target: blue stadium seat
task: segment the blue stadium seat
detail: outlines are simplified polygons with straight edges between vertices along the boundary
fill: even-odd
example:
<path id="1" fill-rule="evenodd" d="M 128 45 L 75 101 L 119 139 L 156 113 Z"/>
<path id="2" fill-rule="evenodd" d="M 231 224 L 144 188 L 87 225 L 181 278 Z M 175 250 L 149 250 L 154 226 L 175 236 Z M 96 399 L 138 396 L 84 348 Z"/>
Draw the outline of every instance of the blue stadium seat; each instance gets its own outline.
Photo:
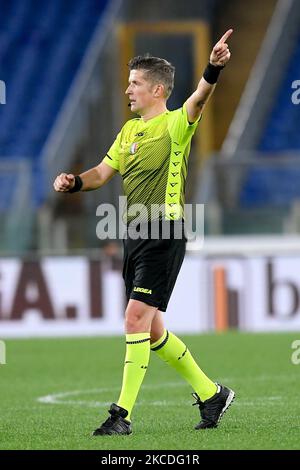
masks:
<path id="1" fill-rule="evenodd" d="M 242 189 L 240 196 L 240 204 L 245 208 L 262 208 L 270 206 L 284 207 L 288 207 L 291 201 L 295 199 L 300 199 L 300 169 L 291 168 L 271 169 L 267 167 L 258 167 L 249 171 L 246 177 L 246 181 Z"/>
<path id="2" fill-rule="evenodd" d="M 0 79 L 6 82 L 6 105 L 0 107 L 0 158 L 17 158 L 27 156 L 39 168 L 39 160 L 42 148 L 49 134 L 74 78 L 97 24 L 110 0 L 52 0 L 48 2 L 39 2 L 35 0 L 1 0 L 0 29 Z M 40 195 L 34 198 L 40 200 Z"/>
<path id="3" fill-rule="evenodd" d="M 292 99 L 292 95 L 295 90 L 291 88 L 293 81 L 297 79 L 300 80 L 300 34 L 298 41 L 289 62 L 284 78 L 274 101 L 274 105 L 262 134 L 257 150 L 264 155 L 260 158 L 265 158 L 267 161 L 269 155 L 274 157 L 275 155 L 290 152 L 299 153 L 299 165 L 300 163 L 300 105 L 293 104 Z M 296 168 L 290 166 L 286 168 L 271 169 L 258 167 L 249 171 L 246 177 L 240 196 L 241 205 L 245 207 L 260 207 L 269 205 L 282 206 L 289 206 L 292 201 L 300 198 L 300 171 Z"/>

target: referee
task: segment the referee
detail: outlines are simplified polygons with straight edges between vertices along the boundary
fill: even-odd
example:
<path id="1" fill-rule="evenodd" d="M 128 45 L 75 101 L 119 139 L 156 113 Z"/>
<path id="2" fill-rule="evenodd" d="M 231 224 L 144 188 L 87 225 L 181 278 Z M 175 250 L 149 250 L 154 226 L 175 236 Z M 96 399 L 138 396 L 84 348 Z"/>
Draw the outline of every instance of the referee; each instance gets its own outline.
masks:
<path id="1" fill-rule="evenodd" d="M 210 380 L 198 366 L 185 344 L 177 337 L 165 328 L 163 318 L 185 254 L 185 244 L 183 211 L 184 205 L 184 191 L 191 140 L 197 128 L 204 107 L 213 92 L 221 70 L 230 59 L 230 52 L 226 42 L 233 30 L 229 29 L 212 49 L 210 59 L 196 90 L 178 110 L 168 111 L 166 104 L 173 89 L 175 68 L 164 59 L 146 55 L 133 58 L 129 63 L 129 85 L 126 91 L 132 112 L 141 117 L 126 122 L 105 157 L 99 165 L 79 175 L 62 173 L 55 179 L 54 189 L 59 192 L 70 192 L 95 190 L 107 183 L 118 171 L 122 176 L 127 205 L 126 219 L 128 226 L 127 237 L 124 241 L 124 259 L 123 274 L 128 302 L 125 314 L 126 352 L 122 386 L 119 398 L 109 409 L 109 418 L 92 434 L 99 435 L 132 434 L 131 414 L 147 369 L 151 350 L 180 374 L 194 389 L 195 405 L 199 406 L 201 420 L 194 429 L 215 428 L 234 398 L 234 391 Z M 138 225 L 134 224 L 133 210 L 136 204 L 142 205 Z M 156 223 L 155 237 L 148 236 Z M 167 223 L 170 235 L 166 238 L 164 230 Z M 138 238 L 132 234 L 132 227 L 140 233 Z"/>

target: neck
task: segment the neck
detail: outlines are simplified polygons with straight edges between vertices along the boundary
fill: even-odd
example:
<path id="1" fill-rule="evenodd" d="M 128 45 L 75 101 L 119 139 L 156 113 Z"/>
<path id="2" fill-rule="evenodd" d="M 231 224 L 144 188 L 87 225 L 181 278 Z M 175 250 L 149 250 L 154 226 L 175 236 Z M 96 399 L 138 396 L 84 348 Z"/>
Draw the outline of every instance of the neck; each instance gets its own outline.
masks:
<path id="1" fill-rule="evenodd" d="M 141 118 L 144 120 L 142 121 L 147 121 L 167 111 L 166 103 L 165 102 L 157 105 L 146 110 L 141 113 Z"/>

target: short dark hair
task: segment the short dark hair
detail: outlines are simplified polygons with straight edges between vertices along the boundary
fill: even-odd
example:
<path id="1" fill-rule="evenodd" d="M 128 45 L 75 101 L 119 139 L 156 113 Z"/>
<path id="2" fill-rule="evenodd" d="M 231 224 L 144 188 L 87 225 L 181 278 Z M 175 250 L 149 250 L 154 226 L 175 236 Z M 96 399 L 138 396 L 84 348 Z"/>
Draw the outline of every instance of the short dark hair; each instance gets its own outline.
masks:
<path id="1" fill-rule="evenodd" d="M 151 80 L 155 83 L 162 83 L 165 88 L 165 95 L 168 99 L 172 92 L 174 86 L 174 82 L 175 68 L 171 63 L 164 59 L 156 57 L 154 57 L 149 54 L 144 55 L 136 56 L 129 61 L 128 65 L 130 70 L 145 70 L 147 78 Z"/>

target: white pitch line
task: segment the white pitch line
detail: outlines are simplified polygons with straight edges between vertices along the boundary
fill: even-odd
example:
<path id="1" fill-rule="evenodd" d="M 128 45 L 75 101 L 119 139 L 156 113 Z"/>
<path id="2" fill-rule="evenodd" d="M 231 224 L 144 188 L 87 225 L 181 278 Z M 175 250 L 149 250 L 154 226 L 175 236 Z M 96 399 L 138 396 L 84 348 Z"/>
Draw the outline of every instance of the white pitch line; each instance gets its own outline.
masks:
<path id="1" fill-rule="evenodd" d="M 38 403 L 48 404 L 63 405 L 80 406 L 97 408 L 110 406 L 111 402 L 104 401 L 84 400 L 66 400 L 66 398 L 90 394 L 99 394 L 120 390 L 120 386 L 114 386 L 110 387 L 82 390 L 76 390 L 51 394 L 37 398 Z M 277 402 L 283 398 L 280 396 L 265 396 L 261 397 L 256 397 L 251 400 L 241 398 L 237 400 L 235 404 L 242 406 L 264 406 L 267 404 L 272 404 L 277 405 Z M 187 400 L 178 400 L 174 401 L 164 400 L 156 400 L 152 401 L 146 400 L 140 400 L 135 404 L 139 405 L 166 406 L 177 406 L 181 404 L 187 404 Z M 142 388 L 150 390 L 153 389 L 157 389 L 179 387 L 187 387 L 188 385 L 184 382 L 166 382 L 162 384 L 144 384 Z M 233 378 L 221 381 L 231 382 L 230 381 L 234 382 Z"/>
<path id="2" fill-rule="evenodd" d="M 76 390 L 51 394 L 41 397 L 37 398 L 38 402 L 46 404 L 78 404 L 90 406 L 106 406 L 107 402 L 84 401 L 70 400 L 66 401 L 62 399 L 72 396 L 77 396 L 83 394 L 92 394 L 96 393 L 99 394 L 107 392 L 118 391 L 120 390 L 120 386 L 112 386 L 112 387 L 83 390 Z M 185 382 L 169 382 L 162 384 L 146 384 L 141 387 L 144 389 L 151 389 L 188 386 Z"/>

